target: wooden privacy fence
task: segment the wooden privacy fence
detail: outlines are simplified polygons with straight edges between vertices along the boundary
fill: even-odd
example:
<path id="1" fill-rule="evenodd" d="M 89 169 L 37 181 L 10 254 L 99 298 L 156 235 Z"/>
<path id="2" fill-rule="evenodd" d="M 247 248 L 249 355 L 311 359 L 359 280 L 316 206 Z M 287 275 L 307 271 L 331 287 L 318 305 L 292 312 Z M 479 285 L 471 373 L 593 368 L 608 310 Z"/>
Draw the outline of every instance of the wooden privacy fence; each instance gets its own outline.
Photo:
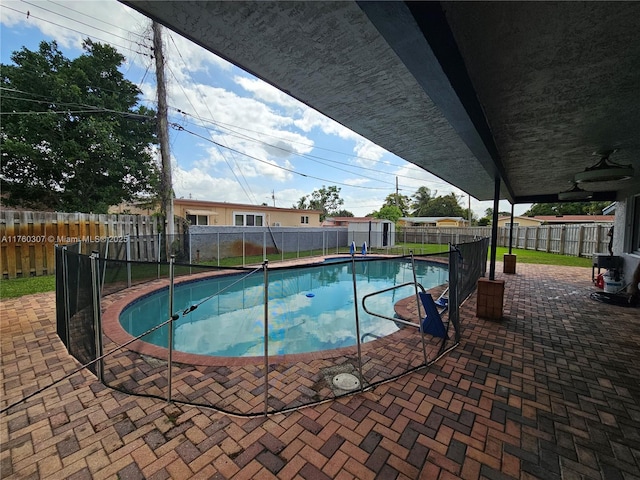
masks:
<path id="1" fill-rule="evenodd" d="M 157 220 L 152 216 L 43 212 L 2 210 L 0 214 L 0 270 L 4 279 L 54 274 L 54 245 L 83 244 L 83 253 L 88 248 L 105 250 L 110 247 L 112 252 L 122 252 L 117 255 L 109 255 L 110 258 L 124 257 L 124 247 L 130 236 L 133 241 L 126 246 L 130 252 L 130 259 L 145 261 L 157 261 L 157 254 L 159 247 Z"/>
<path id="2" fill-rule="evenodd" d="M 533 250 L 572 256 L 590 257 L 596 253 L 607 253 L 609 241 L 608 232 L 613 224 L 569 224 L 565 225 L 547 225 L 528 227 L 514 227 L 512 244 L 514 248 Z M 396 242 L 415 243 L 431 243 L 435 244 L 458 243 L 456 239 L 461 236 L 491 237 L 491 226 L 487 227 L 455 228 L 436 228 L 408 227 L 398 230 L 396 234 Z M 505 247 L 509 247 L 509 228 L 499 227 L 498 232 L 497 245 Z"/>
<path id="3" fill-rule="evenodd" d="M 513 248 L 542 251 L 563 255 L 589 257 L 596 253 L 607 253 L 610 239 L 608 232 L 613 224 L 581 224 L 577 225 L 547 225 L 536 227 L 513 227 Z M 509 228 L 501 228 L 499 232 L 499 246 L 509 246 Z"/>

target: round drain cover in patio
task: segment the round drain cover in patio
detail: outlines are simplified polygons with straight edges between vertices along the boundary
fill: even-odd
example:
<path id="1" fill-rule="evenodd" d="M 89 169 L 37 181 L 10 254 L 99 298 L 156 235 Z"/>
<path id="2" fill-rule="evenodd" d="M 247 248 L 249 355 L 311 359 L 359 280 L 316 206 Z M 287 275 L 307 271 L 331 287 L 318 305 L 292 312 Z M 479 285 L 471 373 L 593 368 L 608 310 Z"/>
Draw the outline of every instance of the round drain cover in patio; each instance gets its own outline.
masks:
<path id="1" fill-rule="evenodd" d="M 334 376 L 332 382 L 334 387 L 344 390 L 349 391 L 354 390 L 360 387 L 360 382 L 358 378 L 354 375 L 349 373 L 341 373 Z"/>

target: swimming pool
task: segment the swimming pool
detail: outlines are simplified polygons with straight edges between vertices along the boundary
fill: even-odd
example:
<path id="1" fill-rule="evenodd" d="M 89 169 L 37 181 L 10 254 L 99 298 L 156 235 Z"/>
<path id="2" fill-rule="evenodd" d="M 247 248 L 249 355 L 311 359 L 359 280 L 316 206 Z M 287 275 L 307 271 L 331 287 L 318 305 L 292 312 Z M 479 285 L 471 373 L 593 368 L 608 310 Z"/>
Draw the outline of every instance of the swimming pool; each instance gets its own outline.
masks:
<path id="1" fill-rule="evenodd" d="M 269 355 L 279 355 L 315 352 L 357 345 L 351 262 L 340 263 L 336 261 L 302 268 L 285 268 L 269 269 Z M 195 310 L 174 322 L 174 350 L 199 355 L 229 357 L 251 357 L 264 355 L 264 275 L 260 272 L 230 286 L 245 274 L 220 276 L 176 285 L 174 293 L 174 312 L 183 312 L 191 306 L 204 302 Z M 356 278 L 361 341 L 366 342 L 391 334 L 399 329 L 395 322 L 371 316 L 364 312 L 360 303 L 363 296 L 391 286 L 413 281 L 413 276 L 410 259 L 404 258 L 356 261 Z M 136 336 L 167 320 L 168 304 L 168 290 L 164 288 L 137 300 L 123 309 L 119 317 L 120 325 L 131 335 Z M 444 284 L 448 278 L 447 265 L 433 262 L 416 261 L 416 278 L 427 289 Z M 366 305 L 370 310 L 394 317 L 393 305 L 399 300 L 414 294 L 413 286 L 407 286 L 371 298 Z M 160 347 L 167 347 L 168 327 L 165 326 L 144 337 L 144 341 Z M 223 293 L 203 302 L 207 298 L 224 289 Z"/>

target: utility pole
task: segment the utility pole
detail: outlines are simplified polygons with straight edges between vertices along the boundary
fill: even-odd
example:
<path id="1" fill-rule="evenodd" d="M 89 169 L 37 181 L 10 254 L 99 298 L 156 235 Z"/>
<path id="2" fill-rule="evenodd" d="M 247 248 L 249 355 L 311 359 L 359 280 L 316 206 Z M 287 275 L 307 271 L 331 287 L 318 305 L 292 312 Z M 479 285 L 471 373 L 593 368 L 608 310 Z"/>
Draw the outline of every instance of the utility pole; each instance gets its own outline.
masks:
<path id="1" fill-rule="evenodd" d="M 158 138 L 160 143 L 161 161 L 162 166 L 160 190 L 161 206 L 161 211 L 166 221 L 167 251 L 169 253 L 169 247 L 173 240 L 174 231 L 174 219 L 173 196 L 171 164 L 169 141 L 167 113 L 166 86 L 164 74 L 164 60 L 161 29 L 161 25 L 154 21 L 152 23 L 154 56 L 156 65 L 157 98 L 158 100 L 157 127 Z"/>
<path id="2" fill-rule="evenodd" d="M 399 207 L 399 199 L 398 197 L 399 193 L 398 182 L 398 178 L 396 175 L 396 194 L 395 201 L 396 207 L 400 208 Z"/>

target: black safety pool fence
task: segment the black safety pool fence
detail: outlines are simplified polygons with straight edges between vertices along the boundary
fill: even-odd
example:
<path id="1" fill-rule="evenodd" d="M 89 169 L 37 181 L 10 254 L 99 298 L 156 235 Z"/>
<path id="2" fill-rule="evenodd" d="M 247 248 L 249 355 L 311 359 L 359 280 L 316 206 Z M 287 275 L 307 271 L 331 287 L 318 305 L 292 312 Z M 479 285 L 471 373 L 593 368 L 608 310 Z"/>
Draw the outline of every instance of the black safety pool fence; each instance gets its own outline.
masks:
<path id="1" fill-rule="evenodd" d="M 371 256 L 361 254 L 314 258 L 304 265 L 272 266 L 266 260 L 256 265 L 241 267 L 206 266 L 177 262 L 172 256 L 168 262 L 140 262 L 107 257 L 98 249 L 89 254 L 80 247 L 56 247 L 56 298 L 57 332 L 70 354 L 95 374 L 105 385 L 123 392 L 216 409 L 233 415 L 254 416 L 286 411 L 362 392 L 417 370 L 429 367 L 459 344 L 461 330 L 459 308 L 485 272 L 488 238 L 452 245 L 447 251 L 426 255 Z"/>

